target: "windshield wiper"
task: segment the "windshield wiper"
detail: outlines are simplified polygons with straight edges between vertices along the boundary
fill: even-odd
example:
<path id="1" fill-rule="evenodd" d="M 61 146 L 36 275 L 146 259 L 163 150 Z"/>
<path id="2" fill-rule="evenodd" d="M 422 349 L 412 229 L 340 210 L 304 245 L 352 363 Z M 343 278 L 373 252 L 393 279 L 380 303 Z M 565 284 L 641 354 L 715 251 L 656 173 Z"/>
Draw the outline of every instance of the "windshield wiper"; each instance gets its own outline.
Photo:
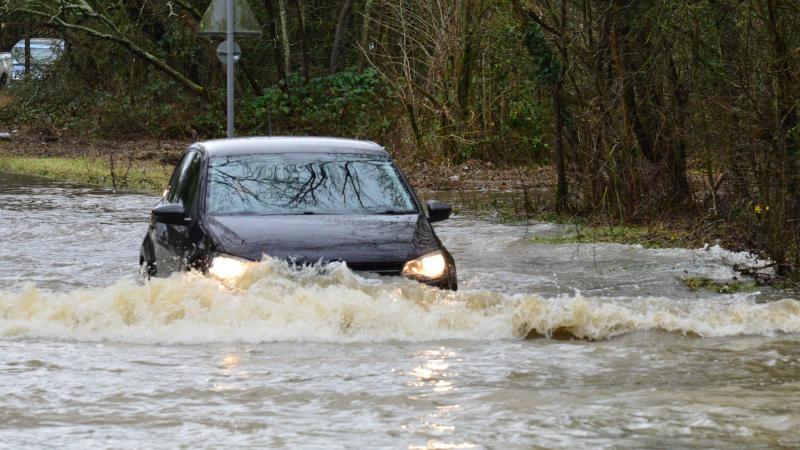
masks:
<path id="1" fill-rule="evenodd" d="M 411 210 L 395 210 L 389 209 L 387 210 L 383 210 L 379 212 L 377 212 L 377 214 L 386 215 L 400 215 L 417 214 L 417 211 Z"/>

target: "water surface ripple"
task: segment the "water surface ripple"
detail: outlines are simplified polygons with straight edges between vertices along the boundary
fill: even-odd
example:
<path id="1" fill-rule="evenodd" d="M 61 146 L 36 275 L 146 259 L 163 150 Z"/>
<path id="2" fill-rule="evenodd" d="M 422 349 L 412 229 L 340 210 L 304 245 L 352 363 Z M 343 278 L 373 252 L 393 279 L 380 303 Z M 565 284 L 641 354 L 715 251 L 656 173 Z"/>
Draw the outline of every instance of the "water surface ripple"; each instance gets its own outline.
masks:
<path id="1" fill-rule="evenodd" d="M 800 418 L 800 303 L 777 294 L 721 295 L 688 291 L 677 279 L 684 275 L 732 278 L 730 264 L 749 258 L 714 247 L 695 250 L 650 250 L 624 245 L 540 245 L 527 238 L 557 232 L 556 225 L 509 226 L 460 217 L 436 227 L 458 262 L 462 291 L 454 294 L 432 290 L 408 281 L 359 276 L 338 265 L 297 272 L 269 259 L 251 270 L 236 286 L 224 286 L 190 273 L 140 286 L 134 280 L 138 247 L 154 197 L 123 195 L 29 177 L 0 173 L 0 448 L 43 447 L 68 448 L 279 447 L 290 448 L 549 448 L 800 447 Z"/>

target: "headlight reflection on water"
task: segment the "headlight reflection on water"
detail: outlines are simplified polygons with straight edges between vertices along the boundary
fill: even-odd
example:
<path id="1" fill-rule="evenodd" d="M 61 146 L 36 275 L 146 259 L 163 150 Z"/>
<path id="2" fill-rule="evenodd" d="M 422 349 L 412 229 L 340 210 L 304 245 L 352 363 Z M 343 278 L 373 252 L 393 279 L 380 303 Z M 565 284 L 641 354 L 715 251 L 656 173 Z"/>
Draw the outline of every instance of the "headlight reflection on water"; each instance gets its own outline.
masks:
<path id="1" fill-rule="evenodd" d="M 470 449 L 478 447 L 472 442 L 457 440 L 457 424 L 455 416 L 464 408 L 451 396 L 455 391 L 455 379 L 458 375 L 453 369 L 453 364 L 461 361 L 456 353 L 444 347 L 422 351 L 417 354 L 418 363 L 410 371 L 402 372 L 408 377 L 407 386 L 417 390 L 416 395 L 410 396 L 409 400 L 426 402 L 432 400 L 436 401 L 436 411 L 422 416 L 412 423 L 402 426 L 403 430 L 412 432 L 416 435 L 430 437 L 425 444 L 407 446 L 409 449 L 420 450 L 461 449 Z"/>
<path id="2" fill-rule="evenodd" d="M 245 389 L 247 380 L 251 378 L 251 373 L 243 368 L 243 361 L 239 352 L 225 353 L 218 361 L 216 365 L 216 376 L 211 379 L 210 392 L 222 393 L 232 391 L 240 391 Z"/>

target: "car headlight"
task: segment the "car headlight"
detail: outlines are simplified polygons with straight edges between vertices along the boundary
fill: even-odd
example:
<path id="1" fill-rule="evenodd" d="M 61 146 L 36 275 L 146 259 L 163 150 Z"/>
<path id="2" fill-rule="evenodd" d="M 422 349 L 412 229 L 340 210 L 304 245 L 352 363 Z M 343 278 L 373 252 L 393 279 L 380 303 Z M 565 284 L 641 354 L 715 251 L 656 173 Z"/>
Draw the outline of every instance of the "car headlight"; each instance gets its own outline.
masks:
<path id="1" fill-rule="evenodd" d="M 404 267 L 402 272 L 404 276 L 410 277 L 432 279 L 436 279 L 441 277 L 446 273 L 447 267 L 446 259 L 441 251 L 437 251 L 422 256 L 407 262 Z"/>
<path id="2" fill-rule="evenodd" d="M 241 277 L 250 265 L 254 264 L 252 262 L 239 258 L 227 255 L 220 255 L 214 257 L 208 270 L 209 274 L 219 279 L 227 281 Z"/>

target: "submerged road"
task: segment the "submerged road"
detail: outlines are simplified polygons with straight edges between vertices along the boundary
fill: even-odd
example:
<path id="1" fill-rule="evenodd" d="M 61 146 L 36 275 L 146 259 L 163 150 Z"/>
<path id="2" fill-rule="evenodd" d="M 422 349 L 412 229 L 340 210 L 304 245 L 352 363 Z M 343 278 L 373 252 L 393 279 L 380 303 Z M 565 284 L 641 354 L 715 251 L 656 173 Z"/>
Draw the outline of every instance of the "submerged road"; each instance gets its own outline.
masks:
<path id="1" fill-rule="evenodd" d="M 800 447 L 800 302 L 773 293 L 724 295 L 688 291 L 677 278 L 690 275 L 724 279 L 734 276 L 729 265 L 749 258 L 717 248 L 654 250 L 616 244 L 546 245 L 531 243 L 529 236 L 558 232 L 557 225 L 508 226 L 459 216 L 436 227 L 438 233 L 457 260 L 461 291 L 454 294 L 428 289 L 405 280 L 358 276 L 338 265 L 321 275 L 312 270 L 293 272 L 277 260 L 260 263 L 234 290 L 192 274 L 137 285 L 138 246 L 156 198 L 121 194 L 0 172 L 0 448 L 44 447 L 73 448 L 275 447 L 294 448 L 555 448 Z"/>

